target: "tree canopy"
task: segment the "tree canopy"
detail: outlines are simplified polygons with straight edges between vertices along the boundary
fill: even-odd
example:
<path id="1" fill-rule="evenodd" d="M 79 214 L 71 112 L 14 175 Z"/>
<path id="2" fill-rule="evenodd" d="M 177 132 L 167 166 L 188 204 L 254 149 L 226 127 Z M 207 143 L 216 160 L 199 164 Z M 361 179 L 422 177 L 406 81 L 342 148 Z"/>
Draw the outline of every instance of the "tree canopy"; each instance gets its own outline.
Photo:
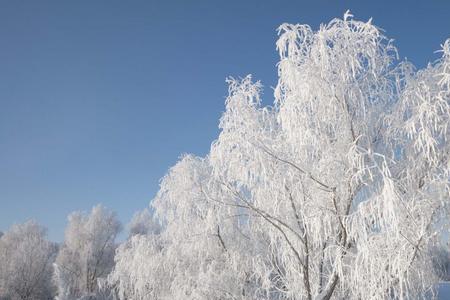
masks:
<path id="1" fill-rule="evenodd" d="M 356 21 L 348 11 L 342 19 L 335 19 L 316 30 L 307 25 L 283 24 L 278 28 L 279 38 L 276 45 L 280 56 L 273 106 L 261 106 L 262 85 L 248 76 L 240 79 L 228 78 L 229 93 L 220 122 L 220 134 L 206 158 L 184 155 L 162 180 L 161 189 L 151 205 L 162 228 L 161 233 L 135 236 L 119 248 L 111 281 L 118 289 L 120 298 L 146 299 L 150 294 L 153 299 L 413 299 L 430 297 L 430 288 L 436 283 L 431 252 L 439 241 L 442 227 L 447 225 L 449 197 L 450 39 L 442 45 L 440 59 L 417 71 L 408 61 L 400 61 L 394 44 L 370 21 Z"/>

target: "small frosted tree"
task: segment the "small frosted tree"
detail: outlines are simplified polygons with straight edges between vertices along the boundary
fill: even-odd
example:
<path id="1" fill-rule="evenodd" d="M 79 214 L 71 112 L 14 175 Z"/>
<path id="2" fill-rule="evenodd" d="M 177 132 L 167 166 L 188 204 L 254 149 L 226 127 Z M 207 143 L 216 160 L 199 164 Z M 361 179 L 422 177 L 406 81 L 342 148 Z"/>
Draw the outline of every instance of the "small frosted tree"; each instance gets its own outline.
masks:
<path id="1" fill-rule="evenodd" d="M 277 46 L 280 56 L 274 106 L 262 108 L 260 97 L 262 86 L 248 76 L 239 80 L 230 78 L 226 109 L 220 121 L 221 132 L 206 158 L 185 156 L 162 181 L 160 191 L 152 204 L 164 228 L 157 237 L 143 236 L 133 239 L 118 252 L 115 282 L 122 292 L 122 298 L 145 299 L 146 292 L 156 299 L 403 299 L 427 298 L 437 279 L 433 271 L 433 254 L 449 206 L 450 127 L 450 40 L 442 45 L 442 58 L 416 72 L 411 63 L 398 61 L 396 48 L 371 21 L 361 23 L 346 12 L 343 19 L 335 19 L 315 31 L 307 25 L 280 25 Z M 148 262 L 136 269 L 129 266 L 131 260 L 136 266 L 143 261 Z"/>
<path id="2" fill-rule="evenodd" d="M 145 209 L 134 214 L 132 219 L 128 225 L 127 225 L 130 237 L 136 235 L 143 235 L 153 233 L 157 234 L 160 230 L 160 225 L 156 219 L 153 216 L 149 209 L 145 207 Z"/>
<path id="3" fill-rule="evenodd" d="M 112 269 L 114 262 L 114 254 L 116 247 L 115 239 L 121 229 L 121 225 L 117 218 L 116 214 L 106 209 L 100 205 L 96 205 L 89 215 L 79 212 L 72 213 L 68 219 L 68 225 L 65 232 L 65 239 L 56 259 L 55 268 L 55 279 L 58 289 L 58 294 L 57 299 L 64 300 L 76 299 L 85 296 L 94 295 L 97 291 L 99 278 L 106 277 Z"/>
<path id="4" fill-rule="evenodd" d="M 57 244 L 47 241 L 46 229 L 33 221 L 30 221 L 22 224 L 13 225 L 0 239 L 0 298 L 17 300 L 52 299 L 54 296 L 55 288 L 52 281 L 53 267 L 52 265 L 56 256 L 57 248 Z"/>

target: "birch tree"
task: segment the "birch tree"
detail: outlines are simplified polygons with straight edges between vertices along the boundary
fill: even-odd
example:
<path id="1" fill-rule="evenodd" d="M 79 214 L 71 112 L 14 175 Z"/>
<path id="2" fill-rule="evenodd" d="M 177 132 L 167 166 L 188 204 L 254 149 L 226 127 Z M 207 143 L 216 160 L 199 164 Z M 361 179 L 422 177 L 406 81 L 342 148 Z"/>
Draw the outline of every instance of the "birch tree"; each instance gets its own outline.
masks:
<path id="1" fill-rule="evenodd" d="M 65 239 L 56 259 L 55 268 L 55 278 L 58 288 L 58 294 L 57 299 L 62 300 L 66 300 L 77 299 L 84 296 L 94 295 L 98 287 L 97 280 L 108 275 L 113 266 L 116 246 L 115 241 L 117 235 L 121 229 L 121 225 L 117 218 L 116 214 L 106 209 L 100 205 L 94 207 L 89 215 L 79 212 L 72 213 L 68 219 L 68 225 L 65 232 Z"/>
<path id="2" fill-rule="evenodd" d="M 138 292 L 134 299 L 144 299 L 146 291 L 156 299 L 415 299 L 428 298 L 437 279 L 433 271 L 433 252 L 448 218 L 449 197 L 450 43 L 448 39 L 441 47 L 442 58 L 417 71 L 411 63 L 399 60 L 396 47 L 371 21 L 356 21 L 348 11 L 342 19 L 335 19 L 316 30 L 307 25 L 282 24 L 278 29 L 279 37 L 276 45 L 280 56 L 273 106 L 261 106 L 262 85 L 248 76 L 241 79 L 230 78 L 226 109 L 220 121 L 221 132 L 206 158 L 184 157 L 163 179 L 160 191 L 152 204 L 164 228 L 157 237 L 144 236 L 133 240 L 118 252 L 117 264 L 125 267 L 128 261 L 145 262 L 140 268 L 116 268 L 116 284 L 130 274 L 143 281 L 136 285 L 131 280 L 120 288 L 124 292 Z"/>
<path id="3" fill-rule="evenodd" d="M 47 241 L 46 229 L 32 220 L 22 224 L 13 225 L 4 235 L 0 237 L 0 298 L 16 300 L 51 299 L 53 298 L 55 290 L 52 280 L 53 269 L 52 265 L 56 255 L 57 249 L 57 244 Z"/>

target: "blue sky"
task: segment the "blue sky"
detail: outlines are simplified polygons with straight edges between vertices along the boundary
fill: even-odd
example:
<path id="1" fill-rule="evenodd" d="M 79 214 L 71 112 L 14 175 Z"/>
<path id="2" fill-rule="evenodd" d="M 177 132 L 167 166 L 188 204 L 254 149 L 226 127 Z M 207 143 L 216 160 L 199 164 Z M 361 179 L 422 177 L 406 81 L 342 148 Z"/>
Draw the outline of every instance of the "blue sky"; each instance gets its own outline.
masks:
<path id="1" fill-rule="evenodd" d="M 366 20 L 372 16 L 375 24 L 385 29 L 387 35 L 395 40 L 401 57 L 406 57 L 420 68 L 438 57 L 434 52 L 450 34 L 450 2 L 445 0 L 416 1 L 259 1 L 1 1 L 0 7 L 0 230 L 6 230 L 10 225 L 32 218 L 49 228 L 50 239 L 62 241 L 67 215 L 73 210 L 88 210 L 98 202 L 117 212 L 122 222 L 126 223 L 134 212 L 147 206 L 158 190 L 159 180 L 182 153 L 205 155 L 218 133 L 218 120 L 223 110 L 227 87 L 224 81 L 227 76 L 244 76 L 250 73 L 265 85 L 264 101 L 269 105 L 272 101 L 271 86 L 275 86 L 277 54 L 275 50 L 276 29 L 282 22 L 307 23 L 315 28 L 350 9 L 357 19 Z"/>

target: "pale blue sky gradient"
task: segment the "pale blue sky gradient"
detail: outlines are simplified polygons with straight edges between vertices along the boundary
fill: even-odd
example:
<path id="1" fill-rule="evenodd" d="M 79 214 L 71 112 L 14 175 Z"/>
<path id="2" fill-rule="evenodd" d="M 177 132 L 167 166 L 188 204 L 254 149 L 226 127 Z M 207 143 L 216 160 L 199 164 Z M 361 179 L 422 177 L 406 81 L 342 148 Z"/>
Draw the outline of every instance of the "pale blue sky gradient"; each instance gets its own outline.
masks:
<path id="1" fill-rule="evenodd" d="M 438 56 L 434 52 L 450 34 L 450 0 L 416 1 L 157 1 L 0 1 L 0 230 L 4 231 L 12 224 L 33 218 L 49 228 L 50 239 L 62 241 L 67 214 L 75 210 L 88 210 L 99 202 L 116 211 L 125 224 L 135 211 L 146 207 L 157 191 L 159 180 L 183 152 L 205 155 L 218 133 L 218 120 L 223 110 L 227 87 L 224 81 L 227 76 L 244 76 L 249 73 L 265 85 L 264 101 L 267 105 L 273 101 L 271 86 L 276 86 L 276 29 L 282 22 L 307 23 L 316 28 L 321 23 L 342 15 L 349 8 L 357 19 L 367 20 L 371 16 L 375 24 L 385 29 L 388 36 L 395 39 L 401 55 L 421 67 Z"/>

